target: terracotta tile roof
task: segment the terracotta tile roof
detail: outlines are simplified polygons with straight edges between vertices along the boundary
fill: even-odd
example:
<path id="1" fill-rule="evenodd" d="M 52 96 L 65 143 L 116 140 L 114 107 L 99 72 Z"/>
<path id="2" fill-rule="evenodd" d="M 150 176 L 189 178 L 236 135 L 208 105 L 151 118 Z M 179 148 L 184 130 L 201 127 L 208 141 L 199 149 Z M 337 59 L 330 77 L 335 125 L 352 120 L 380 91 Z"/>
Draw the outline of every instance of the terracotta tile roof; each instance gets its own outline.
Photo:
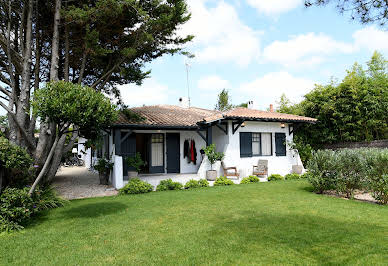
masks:
<path id="1" fill-rule="evenodd" d="M 171 105 L 155 105 L 153 106 L 147 106 L 130 108 L 131 111 L 145 118 L 144 120 L 136 122 L 128 120 L 128 119 L 124 114 L 120 114 L 118 121 L 113 125 L 129 125 L 152 126 L 159 126 L 196 127 L 198 123 L 202 122 L 207 123 L 223 119 L 254 119 L 274 121 L 311 122 L 316 122 L 317 120 L 313 118 L 281 113 L 244 108 L 236 108 L 225 112 L 221 112 L 214 110 L 210 110 L 194 107 L 187 108 Z"/>
<path id="2" fill-rule="evenodd" d="M 118 120 L 114 125 L 126 125 L 165 126 L 197 126 L 197 122 L 203 121 L 207 117 L 220 113 L 219 111 L 211 110 L 204 109 L 195 107 L 185 108 L 177 106 L 171 105 L 155 105 L 153 106 L 146 106 L 140 107 L 130 108 L 131 111 L 145 118 L 143 121 L 137 122 L 129 121 L 124 114 L 120 114 Z"/>
<path id="3" fill-rule="evenodd" d="M 313 118 L 295 115 L 289 114 L 258 110 L 245 108 L 239 107 L 241 108 L 235 108 L 231 110 L 221 113 L 210 116 L 205 118 L 205 122 L 210 122 L 221 119 L 234 119 L 238 118 L 245 119 L 259 119 L 265 120 L 288 121 L 293 121 L 298 122 L 296 121 L 307 122 L 315 122 L 318 120 Z"/>

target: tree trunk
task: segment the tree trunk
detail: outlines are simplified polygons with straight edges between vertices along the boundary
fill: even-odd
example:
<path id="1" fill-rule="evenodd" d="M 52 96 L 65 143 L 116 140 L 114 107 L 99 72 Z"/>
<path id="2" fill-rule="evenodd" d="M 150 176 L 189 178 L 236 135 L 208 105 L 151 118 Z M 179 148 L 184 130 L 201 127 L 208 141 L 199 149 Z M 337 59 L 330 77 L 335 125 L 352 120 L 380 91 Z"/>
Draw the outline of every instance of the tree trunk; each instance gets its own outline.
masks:
<path id="1" fill-rule="evenodd" d="M 58 142 L 60 138 L 59 133 L 56 136 L 54 143 L 52 146 L 49 154 L 42 169 L 39 174 L 32 186 L 29 192 L 29 195 L 33 195 L 32 194 L 35 190 L 37 186 L 46 173 L 47 169 L 48 170 L 51 160 L 53 156 Z"/>
<path id="2" fill-rule="evenodd" d="M 61 16 L 60 12 L 61 6 L 61 0 L 56 0 L 55 3 L 54 25 L 53 29 L 52 50 L 51 60 L 50 77 L 50 81 L 57 81 L 58 79 L 59 58 L 59 27 Z"/>

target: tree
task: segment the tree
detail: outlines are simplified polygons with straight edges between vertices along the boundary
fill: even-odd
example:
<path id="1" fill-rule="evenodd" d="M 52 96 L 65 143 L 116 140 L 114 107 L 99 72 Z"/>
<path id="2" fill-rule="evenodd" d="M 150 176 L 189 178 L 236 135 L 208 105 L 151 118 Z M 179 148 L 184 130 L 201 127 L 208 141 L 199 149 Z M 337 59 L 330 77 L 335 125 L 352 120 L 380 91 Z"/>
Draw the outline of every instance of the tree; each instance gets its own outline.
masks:
<path id="1" fill-rule="evenodd" d="M 185 0 L 166 1 L 158 0 L 129 0 L 121 1 L 111 0 L 81 1 L 41 0 L 0 0 L 0 98 L 0 106 L 7 111 L 9 130 L 9 138 L 11 142 L 27 149 L 28 153 L 33 156 L 35 163 L 41 169 L 45 163 L 55 140 L 57 125 L 49 121 L 48 117 L 41 117 L 39 141 L 35 142 L 34 133 L 38 118 L 32 113 L 31 102 L 32 91 L 38 92 L 42 84 L 52 81 L 62 80 L 77 84 L 82 84 L 120 99 L 120 94 L 117 88 L 118 84 L 133 83 L 141 84 L 142 80 L 148 76 L 150 71 L 144 69 L 145 64 L 165 54 L 186 53 L 181 50 L 182 45 L 191 40 L 192 36 L 179 36 L 176 30 L 190 18 Z M 80 132 L 74 129 L 70 134 L 70 141 L 66 145 L 66 136 L 62 136 L 58 141 L 53 157 L 46 176 L 54 176 L 59 166 L 62 154 L 71 149 Z"/>
<path id="2" fill-rule="evenodd" d="M 216 110 L 223 111 L 229 110 L 233 108 L 233 106 L 231 103 L 231 98 L 230 98 L 228 90 L 224 89 L 218 94 L 218 99 L 217 103 L 215 107 Z"/>
<path id="3" fill-rule="evenodd" d="M 301 115 L 303 111 L 301 110 L 300 105 L 296 104 L 293 104 L 287 97 L 284 93 L 283 93 L 280 98 L 279 101 L 276 102 L 278 106 L 277 105 L 276 112 L 291 114 Z"/>
<path id="4" fill-rule="evenodd" d="M 47 158 L 43 167 L 31 188 L 29 194 L 31 195 L 39 182 L 44 177 L 53 157 L 58 145 L 59 140 L 68 133 L 71 132 L 70 127 L 77 128 L 80 133 L 85 137 L 92 140 L 96 139 L 101 131 L 117 119 L 117 113 L 114 106 L 109 102 L 111 101 L 102 94 L 89 87 L 62 81 L 48 83 L 46 87 L 34 93 L 34 100 L 32 104 L 34 110 L 34 114 L 38 117 L 46 117 L 48 121 L 55 124 L 55 139 Z"/>
<path id="5" fill-rule="evenodd" d="M 349 12 L 352 20 L 358 19 L 362 24 L 378 23 L 381 26 L 385 26 L 387 22 L 388 16 L 388 1 L 384 0 L 305 0 L 305 6 L 308 7 L 315 5 L 320 6 L 335 2 L 337 8 L 341 14 Z"/>
<path id="6" fill-rule="evenodd" d="M 332 82 L 327 85 L 318 85 L 310 92 L 305 95 L 304 99 L 301 103 L 294 105 L 285 105 L 292 113 L 317 118 L 319 122 L 314 125 L 308 125 L 304 126 L 298 130 L 297 134 L 303 142 L 310 143 L 316 147 L 326 143 L 332 143 L 358 141 L 368 141 L 388 138 L 388 118 L 387 114 L 388 106 L 388 63 L 380 53 L 375 52 L 368 63 L 367 61 L 368 69 L 364 70 L 359 64 L 355 63 L 341 82 L 337 84 Z"/>

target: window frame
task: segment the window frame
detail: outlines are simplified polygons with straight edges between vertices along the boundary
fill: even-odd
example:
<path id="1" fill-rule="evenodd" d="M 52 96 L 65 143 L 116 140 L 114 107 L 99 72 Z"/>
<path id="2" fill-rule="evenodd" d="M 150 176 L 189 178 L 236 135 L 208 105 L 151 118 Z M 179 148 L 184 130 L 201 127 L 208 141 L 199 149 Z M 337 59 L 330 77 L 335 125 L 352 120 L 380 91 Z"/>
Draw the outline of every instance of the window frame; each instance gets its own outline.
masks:
<path id="1" fill-rule="evenodd" d="M 240 141 L 239 145 L 240 151 L 240 158 L 254 157 L 273 156 L 274 154 L 274 143 L 273 136 L 274 136 L 273 132 L 240 132 L 240 136 L 239 141 Z M 244 154 L 243 156 L 241 153 L 241 146 L 242 148 L 241 141 L 241 133 L 247 133 L 251 134 L 251 154 L 249 155 Z M 270 137 L 271 151 L 270 155 L 263 155 L 262 146 L 262 134 L 270 134 Z M 258 154 L 254 153 L 253 146 L 254 141 L 259 143 L 259 152 Z M 254 140 L 254 135 L 257 134 L 258 134 L 259 140 Z"/>

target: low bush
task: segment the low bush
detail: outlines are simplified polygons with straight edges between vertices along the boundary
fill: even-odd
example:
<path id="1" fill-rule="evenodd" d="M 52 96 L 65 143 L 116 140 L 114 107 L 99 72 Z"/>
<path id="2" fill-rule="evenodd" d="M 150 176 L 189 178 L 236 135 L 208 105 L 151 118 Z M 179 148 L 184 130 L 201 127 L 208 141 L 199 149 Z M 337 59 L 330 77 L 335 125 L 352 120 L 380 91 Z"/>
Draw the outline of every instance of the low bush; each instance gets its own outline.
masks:
<path id="1" fill-rule="evenodd" d="M 225 186 L 232 185 L 235 183 L 232 180 L 228 179 L 227 178 L 222 176 L 223 177 L 220 177 L 216 178 L 215 183 L 214 181 L 214 186 Z"/>
<path id="2" fill-rule="evenodd" d="M 172 179 L 166 179 L 168 180 L 164 180 L 160 181 L 159 185 L 157 186 L 156 191 L 176 190 L 180 190 L 184 187 L 183 186 L 181 183 L 177 182 L 173 182 Z"/>
<path id="3" fill-rule="evenodd" d="M 43 190 L 37 188 L 31 196 L 28 195 L 29 188 L 25 188 L 21 189 L 17 188 L 5 188 L 0 197 L 0 231 L 6 231 L 8 232 L 21 229 L 31 217 L 44 210 L 59 207 L 64 205 L 65 201 L 57 197 L 53 189 L 51 188 L 47 188 Z"/>
<path id="4" fill-rule="evenodd" d="M 197 180 L 192 179 L 187 182 L 186 183 L 184 187 L 185 189 L 198 188 L 200 187 L 199 181 Z"/>
<path id="5" fill-rule="evenodd" d="M 200 179 L 198 182 L 201 188 L 202 187 L 209 187 L 209 182 L 205 179 Z"/>
<path id="6" fill-rule="evenodd" d="M 121 188 L 119 193 L 122 194 L 139 194 L 151 192 L 153 189 L 152 185 L 148 183 L 137 178 L 132 178 L 134 179 L 130 179 L 127 185 L 125 185 L 122 189 Z"/>
<path id="7" fill-rule="evenodd" d="M 268 177 L 268 181 L 276 181 L 283 180 L 284 178 L 282 175 L 278 174 L 273 174 Z"/>
<path id="8" fill-rule="evenodd" d="M 337 175 L 337 166 L 338 162 L 336 152 L 329 150 L 319 150 L 315 152 L 314 151 L 312 156 L 307 165 L 308 172 L 307 177 L 308 180 L 313 187 L 314 191 L 318 193 L 323 193 L 325 190 L 334 189 Z"/>
<path id="9" fill-rule="evenodd" d="M 380 152 L 370 152 L 370 155 L 366 157 L 366 164 L 368 179 L 368 187 L 371 191 L 372 195 L 379 203 L 384 204 L 388 204 L 388 149 L 385 149 Z"/>
<path id="10" fill-rule="evenodd" d="M 253 175 L 251 175 L 251 176 L 243 178 L 240 183 L 241 184 L 243 184 L 256 183 L 260 181 L 258 177 Z"/>
<path id="11" fill-rule="evenodd" d="M 294 173 L 289 173 L 291 174 L 287 174 L 284 176 L 285 180 L 297 180 L 301 178 L 301 175 Z"/>
<path id="12" fill-rule="evenodd" d="M 298 177 L 301 179 L 307 179 L 308 177 L 308 172 L 306 172 L 302 174 Z"/>

